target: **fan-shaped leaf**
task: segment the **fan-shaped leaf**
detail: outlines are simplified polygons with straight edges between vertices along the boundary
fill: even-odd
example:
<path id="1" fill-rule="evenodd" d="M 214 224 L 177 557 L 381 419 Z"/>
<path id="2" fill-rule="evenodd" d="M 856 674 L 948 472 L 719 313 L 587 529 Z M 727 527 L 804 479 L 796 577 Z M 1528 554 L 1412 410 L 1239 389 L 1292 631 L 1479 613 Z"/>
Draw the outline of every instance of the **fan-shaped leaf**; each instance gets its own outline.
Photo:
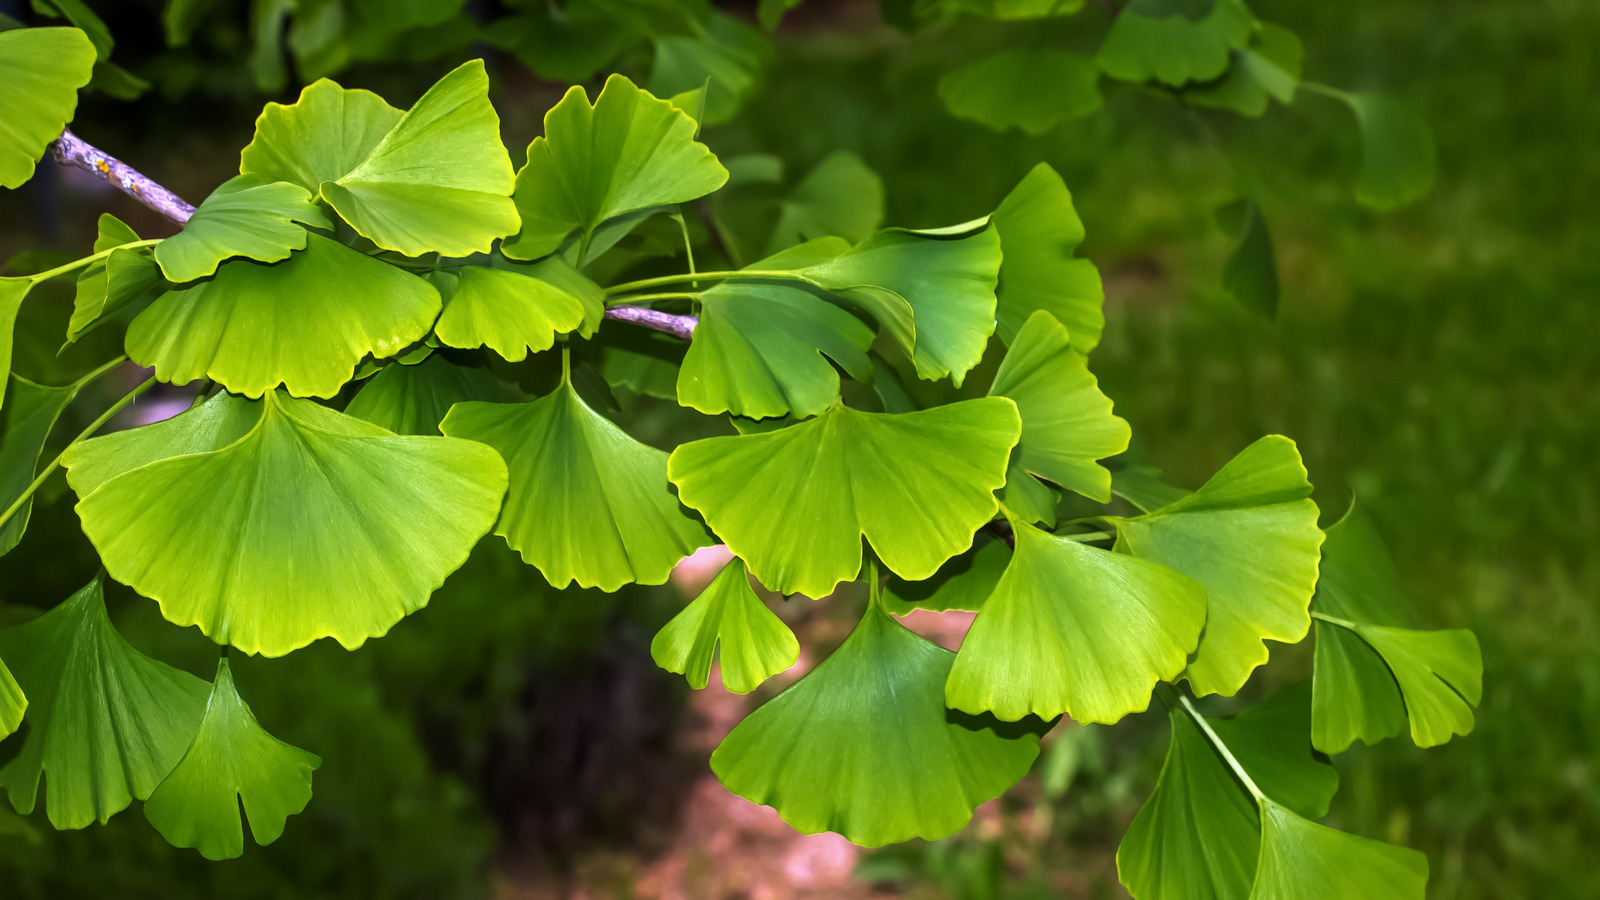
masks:
<path id="1" fill-rule="evenodd" d="M 511 197 L 514 173 L 499 133 L 499 118 L 487 97 L 488 80 L 482 59 L 474 59 L 462 64 L 433 85 L 353 170 L 319 186 L 320 193 L 355 230 L 381 247 L 415 257 L 433 251 L 452 258 L 490 250 L 494 240 L 516 232 L 519 218 Z"/>
<path id="2" fill-rule="evenodd" d="M 1271 97 L 1286 105 L 1292 102 L 1301 76 L 1303 50 L 1300 40 L 1291 30 L 1272 24 L 1262 23 L 1258 27 L 1248 47 L 1232 51 L 1228 72 L 1217 83 L 1191 89 L 1182 94 L 1185 100 L 1196 105 L 1231 110 L 1247 116 L 1258 117 L 1265 113 Z"/>
<path id="3" fill-rule="evenodd" d="M 39 457 L 50 433 L 61 413 L 78 394 L 79 384 L 57 387 L 41 385 L 15 375 L 10 378 L 10 398 L 3 412 L 3 428 L 0 432 L 0 512 L 6 509 L 21 496 L 34 479 Z M 7 553 L 22 539 L 30 517 L 33 501 L 31 496 L 0 528 L 0 555 Z"/>
<path id="4" fill-rule="evenodd" d="M 369 421 L 397 434 L 420 435 L 439 435 L 438 426 L 455 403 L 470 401 L 502 401 L 510 399 L 515 391 L 487 369 L 457 365 L 437 353 L 416 364 L 386 365 L 354 397 L 346 409 L 347 414 Z"/>
<path id="5" fill-rule="evenodd" d="M 56 829 L 82 828 L 98 820 L 102 824 L 137 798 L 146 799 L 181 757 L 202 716 L 208 687 L 201 679 L 140 654 L 115 631 L 107 615 L 98 578 L 56 607 L 29 622 L 0 631 L 0 651 L 31 702 L 28 711 L 29 728 L 19 754 L 0 770 L 0 779 L 17 811 L 25 815 L 33 811 L 41 776 L 48 775 L 45 804 L 49 820 Z"/>
<path id="6" fill-rule="evenodd" d="M 941 77 L 937 93 L 952 116 L 978 122 L 1000 132 L 1015 127 L 1030 135 L 1043 135 L 1061 122 L 1085 117 L 1099 109 L 1104 101 L 1098 86 L 1100 71 L 1094 60 L 1074 53 L 1047 48 L 1009 49 L 981 58 Z"/>
<path id="7" fill-rule="evenodd" d="M 538 277 L 538 266 L 566 266 L 564 262 L 552 260 L 526 269 L 526 273 L 482 266 L 466 266 L 457 271 L 455 288 L 445 300 L 445 306 L 433 331 L 446 346 L 470 349 L 485 346 L 510 362 L 524 360 L 530 351 L 544 351 L 553 347 L 556 335 L 576 331 L 585 324 L 585 301 L 557 284 Z M 595 293 L 600 291 L 590 283 Z"/>
<path id="8" fill-rule="evenodd" d="M 1003 484 L 1007 457 L 1021 430 L 1014 403 L 1004 398 L 983 398 L 906 414 L 864 413 L 839 405 L 810 420 L 766 433 L 711 438 L 682 445 L 672 454 L 668 471 L 685 504 L 701 512 L 710 526 L 768 588 L 820 598 L 860 572 L 863 535 L 891 571 L 909 580 L 929 578 L 945 560 L 971 546 L 974 532 L 993 516 L 998 506 L 992 492 Z"/>
<path id="9" fill-rule="evenodd" d="M 307 240 L 304 225 L 332 229 L 332 224 L 324 212 L 313 203 L 311 193 L 290 182 L 265 182 L 255 175 L 239 175 L 220 186 L 197 208 L 180 233 L 158 244 L 153 254 L 167 280 L 183 283 L 214 274 L 221 261 L 239 256 L 267 263 L 287 259 L 293 250 L 304 249 Z"/>
<path id="10" fill-rule="evenodd" d="M 349 379 L 363 356 L 386 357 L 423 338 L 441 309 L 438 292 L 424 280 L 329 239 L 308 232 L 306 248 L 280 263 L 269 265 L 240 260 L 222 264 L 215 278 L 164 294 L 130 324 L 127 339 L 128 355 L 142 365 L 153 366 L 160 379 L 180 384 L 208 376 L 236 393 L 258 398 L 281 384 L 294 396 L 333 397 Z"/>
<path id="11" fill-rule="evenodd" d="M 96 253 L 112 250 L 109 256 L 83 267 L 77 279 L 73 313 L 69 321 L 65 344 L 71 345 L 87 332 L 125 313 L 133 315 L 145 308 L 171 286 L 163 279 L 161 271 L 148 249 L 112 249 L 141 240 L 133 230 L 110 214 L 101 214 L 98 223 L 98 236 L 93 248 Z"/>
<path id="12" fill-rule="evenodd" d="M 1035 311 L 1013 341 L 988 392 L 993 396 L 1006 396 L 1016 402 L 1022 419 L 1022 434 L 1006 489 L 1011 492 L 1014 483 L 1034 475 L 1103 503 L 1111 500 L 1111 474 L 1096 461 L 1126 451 L 1132 432 L 1126 421 L 1112 413 L 1113 402 L 1101 392 L 1084 355 L 1071 347 L 1067 329 L 1045 310 Z"/>
<path id="13" fill-rule="evenodd" d="M 1208 725 L 1250 775 L 1260 790 L 1271 799 L 1308 818 L 1319 818 L 1327 814 L 1338 787 L 1339 777 L 1332 765 L 1314 756 L 1309 739 L 1312 709 L 1312 686 L 1307 680 L 1280 690 L 1269 698 L 1229 718 L 1207 718 Z"/>
<path id="14" fill-rule="evenodd" d="M 881 178 L 858 156 L 847 151 L 835 151 L 822 159 L 794 188 L 781 204 L 778 220 L 767 246 L 767 254 L 772 255 L 799 242 L 834 235 L 853 243 L 865 241 L 879 228 L 884 214 L 884 187 Z"/>
<path id="15" fill-rule="evenodd" d="M 1335 95 L 1350 107 L 1358 122 L 1362 144 L 1362 163 L 1355 188 L 1356 199 L 1365 205 L 1382 210 L 1397 208 L 1424 197 L 1432 189 L 1436 172 L 1436 145 L 1431 130 L 1413 111 L 1399 101 L 1382 94 L 1336 92 Z"/>
<path id="16" fill-rule="evenodd" d="M 241 801 L 256 843 L 267 846 L 282 835 L 287 817 L 302 812 L 312 795 L 312 772 L 322 765 L 319 757 L 278 740 L 263 729 L 236 690 L 227 658 L 221 659 L 206 710 L 187 752 L 143 806 L 148 821 L 174 846 L 198 849 L 205 858 L 215 860 L 239 857 L 244 848 L 240 809 Z"/>
<path id="17" fill-rule="evenodd" d="M 1000 236 L 1003 254 L 998 295 L 996 334 L 1009 345 L 1035 310 L 1047 310 L 1068 328 L 1074 348 L 1087 355 L 1098 344 L 1104 325 L 1103 307 L 1104 293 L 1099 274 L 1092 261 L 1072 258 L 1085 233 L 1063 179 L 1050 165 L 1041 162 L 1014 188 L 991 217 L 995 229 Z"/>
<path id="18" fill-rule="evenodd" d="M 89 83 L 96 58 L 96 50 L 83 31 L 73 28 L 30 28 L 0 32 L 0 108 L 5 110 L 4 126 L 0 128 L 0 188 L 16 188 L 30 179 L 39 158 L 73 118 L 77 103 L 77 90 Z"/>
<path id="19" fill-rule="evenodd" d="M 875 600 L 844 644 L 796 684 L 756 710 L 735 728 L 711 756 L 711 767 L 728 790 L 761 804 L 773 806 L 791 826 L 806 834 L 834 830 L 858 845 L 875 846 L 921 837 L 931 840 L 950 836 L 966 824 L 977 805 L 1001 794 L 1027 772 L 1038 752 L 1038 736 L 1023 727 L 998 727 L 945 710 L 942 689 L 954 655 L 910 632 L 885 614 Z"/>
<path id="20" fill-rule="evenodd" d="M 727 172 L 705 146 L 695 141 L 697 122 L 665 101 L 656 99 L 622 76 L 612 75 L 592 107 L 583 89 L 575 85 L 545 117 L 545 136 L 535 139 L 528 149 L 528 163 L 516 175 L 515 201 L 522 220 L 522 232 L 501 247 L 508 257 L 532 260 L 556 251 L 575 230 L 586 240 L 607 220 L 649 208 L 695 199 L 719 188 L 727 179 Z"/>
<path id="21" fill-rule="evenodd" d="M 220 449 L 163 459 L 121 472 L 90 491 L 69 475 L 81 498 L 76 510 L 110 575 L 157 600 L 170 622 L 197 626 L 212 639 L 251 653 L 279 656 L 326 636 L 351 649 L 385 632 L 403 616 L 418 609 L 491 527 L 507 482 L 504 464 L 487 448 L 443 437 L 401 437 L 368 422 L 275 392 L 266 395 L 257 420 L 244 436 Z M 88 464 L 108 474 L 132 442 L 110 443 L 115 435 L 78 444 L 63 460 L 70 470 Z M 235 414 L 218 410 L 170 432 L 192 436 L 219 422 L 236 423 Z"/>
<path id="22" fill-rule="evenodd" d="M 695 118 L 703 124 L 712 125 L 728 121 L 760 87 L 773 56 L 772 45 L 757 29 L 729 15 L 715 11 L 694 35 L 665 34 L 654 37 L 655 57 L 649 80 L 649 89 L 655 95 L 668 97 L 697 89 L 705 90 L 705 106 Z"/>
<path id="23" fill-rule="evenodd" d="M 1229 235 L 1240 242 L 1223 266 L 1222 286 L 1248 309 L 1269 319 L 1277 315 L 1280 287 L 1272 241 L 1260 209 L 1254 198 L 1240 198 L 1218 209 L 1217 218 Z"/>
<path id="24" fill-rule="evenodd" d="M 22 720 L 29 702 L 23 691 L 3 661 L 0 659 L 0 739 L 5 737 L 16 731 Z"/>
<path id="25" fill-rule="evenodd" d="M 505 459 L 511 471 L 510 492 L 495 530 L 556 588 L 572 582 L 613 592 L 626 583 L 662 584 L 679 559 L 712 542 L 702 526 L 683 512 L 667 481 L 667 454 L 636 441 L 585 404 L 567 380 L 552 393 L 533 402 L 512 404 L 462 403 L 453 408 L 440 427 L 445 434 L 489 444 Z"/>
<path id="26" fill-rule="evenodd" d="M 1381 656 L 1354 631 L 1318 619 L 1315 624 L 1314 686 L 1315 697 L 1312 741 L 1319 750 L 1330 754 L 1343 753 L 1357 738 L 1371 745 L 1396 735 L 1406 726 L 1406 710 L 1398 684 Z"/>
<path id="27" fill-rule="evenodd" d="M 1350 834 L 1313 823 L 1269 799 L 1260 803 L 1262 832 L 1259 866 L 1248 900 L 1368 900 L 1379 897 L 1397 900 L 1420 900 L 1424 897 L 1429 868 L 1425 856 L 1417 851 Z"/>
<path id="28" fill-rule="evenodd" d="M 1179 86 L 1191 81 L 1209 81 L 1222 75 L 1228 67 L 1229 51 L 1243 47 L 1248 43 L 1254 28 L 1254 18 L 1241 0 L 1215 0 L 1208 15 L 1197 21 L 1179 14 L 1156 17 L 1134 8 L 1124 9 L 1115 19 L 1098 52 L 1099 63 L 1106 73 L 1119 80 L 1135 82 L 1158 80 L 1172 86 Z"/>
<path id="29" fill-rule="evenodd" d="M 1146 515 L 1117 522 L 1119 548 L 1187 574 L 1206 587 L 1209 604 L 1205 633 L 1186 676 L 1197 694 L 1234 694 L 1268 657 L 1265 639 L 1295 643 L 1305 636 L 1310 624 L 1309 605 L 1316 584 L 1322 533 L 1317 527 L 1318 508 L 1310 498 L 1311 487 L 1295 444 L 1284 436 L 1264 436 L 1234 458 L 1195 493 Z"/>
<path id="30" fill-rule="evenodd" d="M 1482 700 L 1482 659 L 1477 637 L 1469 630 L 1420 631 L 1354 623 L 1355 632 L 1382 657 L 1398 683 L 1405 702 L 1413 740 L 1420 748 L 1445 744 L 1453 735 L 1470 733 L 1474 724 L 1473 708 Z"/>
<path id="31" fill-rule="evenodd" d="M 1009 722 L 1031 714 L 1047 720 L 1065 713 L 1082 722 L 1114 723 L 1129 713 L 1147 709 L 1154 684 L 1178 677 L 1199 639 L 1206 617 L 1206 593 L 1198 583 L 1161 565 L 1050 534 L 1013 519 L 1016 545 L 1012 560 L 963 641 L 944 693 L 949 707 L 971 713 L 989 712 Z"/>
<path id="32" fill-rule="evenodd" d="M 1114 495 L 1126 500 L 1142 512 L 1150 512 L 1173 503 L 1189 495 L 1191 492 L 1166 483 L 1160 479 L 1161 471 L 1147 466 L 1135 465 L 1116 471 L 1112 477 L 1112 491 Z"/>
<path id="33" fill-rule="evenodd" d="M 262 406 L 224 392 L 219 393 L 179 415 L 159 422 L 98 437 L 76 445 L 63 455 L 69 485 L 81 497 L 120 475 L 149 463 L 171 458 L 209 452 L 228 446 L 248 434 L 259 422 Z"/>
<path id="34" fill-rule="evenodd" d="M 316 195 L 323 183 L 337 181 L 360 165 L 404 115 L 375 94 L 364 90 L 348 90 L 327 79 L 320 79 L 303 89 L 295 104 L 268 103 L 257 120 L 253 140 L 241 151 L 240 173 L 253 174 L 268 182 L 291 182 Z"/>
<path id="35" fill-rule="evenodd" d="M 907 581 L 893 577 L 887 579 L 882 601 L 887 612 L 903 615 L 917 609 L 933 611 L 961 610 L 978 611 L 995 589 L 1011 560 L 1013 551 L 1002 541 L 985 539 L 980 536 L 972 550 L 951 558 L 930 578 L 920 581 Z"/>
<path id="36" fill-rule="evenodd" d="M 26 278 L 0 277 L 0 377 L 9 376 L 11 369 L 15 323 L 20 308 L 34 284 L 33 280 Z M 0 404 L 3 404 L 3 389 L 0 389 Z"/>
<path id="37" fill-rule="evenodd" d="M 730 561 L 706 589 L 658 632 L 651 644 L 651 656 L 662 669 L 684 674 L 693 689 L 706 688 L 714 653 L 720 648 L 722 684 L 731 692 L 748 694 L 768 678 L 791 667 L 798 658 L 799 645 L 791 629 L 769 610 L 752 588 L 743 562 L 736 558 Z"/>

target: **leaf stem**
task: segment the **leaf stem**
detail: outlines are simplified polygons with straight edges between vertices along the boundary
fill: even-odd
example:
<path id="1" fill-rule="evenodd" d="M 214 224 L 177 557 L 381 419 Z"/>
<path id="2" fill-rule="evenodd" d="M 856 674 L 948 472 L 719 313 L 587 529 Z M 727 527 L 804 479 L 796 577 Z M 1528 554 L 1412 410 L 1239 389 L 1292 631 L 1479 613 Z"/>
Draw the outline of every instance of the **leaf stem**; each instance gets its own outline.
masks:
<path id="1" fill-rule="evenodd" d="M 1349 93 L 1336 88 L 1316 82 L 1302 79 L 1297 86 L 1308 91 L 1335 99 L 1348 102 Z"/>
<path id="2" fill-rule="evenodd" d="M 1265 799 L 1264 795 L 1228 748 L 1186 696 L 1178 694 L 1178 703 L 1207 737 L 1249 792 L 1259 802 Z"/>
<path id="3" fill-rule="evenodd" d="M 607 297 L 606 306 L 613 306 L 660 300 L 675 299 L 699 299 L 700 292 L 660 292 L 658 293 L 637 294 L 615 297 Z"/>
<path id="4" fill-rule="evenodd" d="M 155 383 L 157 378 L 153 375 L 121 398 L 92 422 L 70 442 L 38 475 L 22 493 L 0 516 L 0 527 L 9 521 L 12 517 L 42 485 L 61 463 L 62 458 L 68 450 L 90 437 L 108 422 L 112 417 Z"/>
<path id="5" fill-rule="evenodd" d="M 119 250 L 130 250 L 153 246 L 162 242 L 162 239 L 152 239 L 126 243 L 97 252 L 91 255 L 37 274 L 26 276 L 34 285 L 58 276 L 81 268 L 106 257 Z"/>
<path id="6" fill-rule="evenodd" d="M 1311 611 L 1310 614 L 1312 618 L 1321 620 L 1344 628 L 1355 632 L 1358 628 L 1357 624 L 1348 620 L 1328 615 L 1315 611 Z"/>
<path id="7" fill-rule="evenodd" d="M 1110 532 L 1099 531 L 1095 532 L 1090 532 L 1066 534 L 1058 534 L 1055 536 L 1068 540 L 1079 542 L 1090 542 L 1108 539 L 1115 537 L 1115 532 Z"/>
<path id="8" fill-rule="evenodd" d="M 818 282 L 798 272 L 785 270 L 745 270 L 703 271 L 660 276 L 624 283 L 607 288 L 606 292 L 607 296 L 663 285 L 678 284 L 703 280 L 721 280 L 739 278 L 792 280 L 822 287 Z"/>

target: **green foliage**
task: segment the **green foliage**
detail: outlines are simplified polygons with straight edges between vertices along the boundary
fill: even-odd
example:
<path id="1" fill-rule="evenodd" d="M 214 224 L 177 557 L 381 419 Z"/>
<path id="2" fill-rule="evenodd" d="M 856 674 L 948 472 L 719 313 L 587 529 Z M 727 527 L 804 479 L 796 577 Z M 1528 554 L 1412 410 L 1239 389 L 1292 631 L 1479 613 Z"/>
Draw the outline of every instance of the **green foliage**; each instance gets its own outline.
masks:
<path id="1" fill-rule="evenodd" d="M 799 645 L 791 629 L 766 607 L 751 587 L 744 563 L 735 557 L 699 595 L 659 631 L 651 643 L 651 656 L 663 669 L 684 674 L 692 688 L 701 689 L 707 686 L 713 655 L 720 649 L 719 663 L 723 686 L 736 693 L 750 693 L 768 678 L 791 667 L 798 657 Z"/>
<path id="2" fill-rule="evenodd" d="M 1229 67 L 1230 51 L 1246 46 L 1254 26 L 1253 16 L 1241 0 L 1214 0 L 1206 16 L 1196 19 L 1173 10 L 1149 8 L 1179 5 L 1175 3 L 1134 3 L 1120 13 L 1113 23 L 1098 54 L 1099 65 L 1115 79 L 1139 82 L 1153 80 L 1175 87 L 1191 82 L 1205 82 L 1221 76 Z"/>
<path id="3" fill-rule="evenodd" d="M 1070 52 L 1044 49 L 1006 50 L 947 73 L 938 84 L 939 95 L 952 116 L 977 121 L 997 130 L 1015 127 L 1031 135 L 1045 134 L 1059 123 L 1091 115 L 1104 103 L 1098 85 L 1100 71 L 1093 60 Z"/>
<path id="4" fill-rule="evenodd" d="M 1276 315 L 1279 303 L 1280 287 L 1272 240 L 1258 204 L 1252 198 L 1241 198 L 1218 209 L 1217 216 L 1224 229 L 1240 243 L 1224 264 L 1222 276 L 1223 287 L 1252 312 L 1270 318 Z"/>
<path id="5" fill-rule="evenodd" d="M 14 374 L 10 380 L 9 401 L 3 412 L 3 427 L 0 431 L 0 510 L 18 502 L 23 504 L 0 528 L 0 555 L 10 552 L 21 540 L 31 514 L 33 499 L 25 493 L 34 479 L 39 459 L 49 435 L 62 413 L 77 395 L 81 384 L 58 387 L 37 384 Z"/>
<path id="6" fill-rule="evenodd" d="M 15 188 L 32 178 L 35 163 L 72 117 L 77 105 L 77 90 L 88 84 L 96 50 L 81 30 L 70 28 L 43 29 L 22 29 L 0 32 L 0 108 L 6 109 L 6 127 L 0 131 L 0 188 Z"/>
<path id="7" fill-rule="evenodd" d="M 71 345 L 88 332 L 110 321 L 124 319 L 140 312 L 171 286 L 163 277 L 159 266 L 148 249 L 128 246 L 139 242 L 139 236 L 130 228 L 111 214 L 102 214 L 98 223 L 98 236 L 94 246 L 95 253 L 108 253 L 103 259 L 86 265 L 78 276 L 72 316 L 67 329 L 66 344 Z"/>
<path id="8" fill-rule="evenodd" d="M 241 175 L 223 184 L 202 203 L 179 234 L 158 244 L 154 256 L 168 282 L 187 282 L 215 274 L 220 262 L 237 257 L 273 263 L 290 257 L 292 251 L 306 248 L 307 233 L 303 225 L 329 229 L 333 226 L 324 213 L 311 202 L 311 195 L 299 186 L 285 182 L 265 182 L 253 175 Z"/>

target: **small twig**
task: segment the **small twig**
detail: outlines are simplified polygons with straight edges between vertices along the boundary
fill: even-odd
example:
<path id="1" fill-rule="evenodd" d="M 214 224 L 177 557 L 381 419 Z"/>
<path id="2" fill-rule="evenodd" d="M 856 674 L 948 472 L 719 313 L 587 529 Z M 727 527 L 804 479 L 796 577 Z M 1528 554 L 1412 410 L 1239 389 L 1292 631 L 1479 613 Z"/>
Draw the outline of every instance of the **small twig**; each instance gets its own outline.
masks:
<path id="1" fill-rule="evenodd" d="M 92 173 L 146 206 L 179 225 L 186 223 L 196 208 L 131 167 L 90 145 L 66 129 L 53 145 L 53 156 L 59 164 L 83 169 Z"/>
<path id="2" fill-rule="evenodd" d="M 690 340 L 698 323 L 697 317 L 690 315 L 677 315 L 643 307 L 631 306 L 617 306 L 606 309 L 605 318 L 625 322 L 663 332 L 683 340 Z"/>

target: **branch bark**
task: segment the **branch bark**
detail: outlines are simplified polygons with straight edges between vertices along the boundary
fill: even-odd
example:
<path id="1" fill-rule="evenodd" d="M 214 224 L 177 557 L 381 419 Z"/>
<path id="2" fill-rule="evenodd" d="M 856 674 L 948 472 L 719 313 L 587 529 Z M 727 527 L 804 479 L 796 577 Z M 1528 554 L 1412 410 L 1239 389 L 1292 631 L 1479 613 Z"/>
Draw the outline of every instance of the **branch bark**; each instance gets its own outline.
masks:
<path id="1" fill-rule="evenodd" d="M 52 145 L 52 154 L 57 163 L 88 171 L 173 222 L 183 226 L 193 214 L 195 207 L 130 166 L 87 143 L 66 129 Z M 619 306 L 607 310 L 604 317 L 663 332 L 684 340 L 689 340 L 698 322 L 696 316 L 671 314 L 643 307 Z"/>

